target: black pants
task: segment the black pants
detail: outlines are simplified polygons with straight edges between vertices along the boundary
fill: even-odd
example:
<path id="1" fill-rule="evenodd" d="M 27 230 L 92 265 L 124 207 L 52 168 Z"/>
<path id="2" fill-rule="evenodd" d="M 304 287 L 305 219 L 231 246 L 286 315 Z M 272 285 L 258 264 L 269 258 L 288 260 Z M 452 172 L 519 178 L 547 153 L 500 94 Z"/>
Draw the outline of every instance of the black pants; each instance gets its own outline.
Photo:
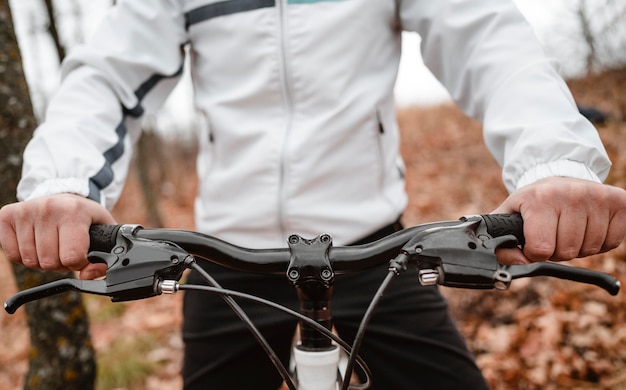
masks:
<path id="1" fill-rule="evenodd" d="M 485 381 L 448 313 L 446 303 L 436 287 L 421 287 L 415 274 L 409 270 L 393 280 L 377 309 L 367 329 L 360 353 L 372 371 L 372 389 L 488 389 Z M 183 337 L 185 345 L 183 374 L 186 390 L 203 389 L 262 389 L 275 390 L 280 386 L 281 378 L 264 352 L 247 329 L 230 310 L 220 297 L 198 292 L 186 291 L 184 299 Z M 377 289 L 387 273 L 386 265 L 364 272 L 336 276 L 332 305 L 334 325 L 341 337 L 348 342 L 352 343 L 362 317 Z M 294 287 L 288 283 L 286 277 L 249 275 L 210 264 L 201 264 L 224 287 L 257 295 L 295 309 L 298 305 Z M 289 360 L 292 339 L 296 326 L 296 320 L 272 309 L 247 301 L 239 301 L 240 304 L 285 364 Z M 371 241 L 399 229 L 395 223 L 358 243 Z M 191 273 L 188 283 L 202 283 L 198 275 Z"/>

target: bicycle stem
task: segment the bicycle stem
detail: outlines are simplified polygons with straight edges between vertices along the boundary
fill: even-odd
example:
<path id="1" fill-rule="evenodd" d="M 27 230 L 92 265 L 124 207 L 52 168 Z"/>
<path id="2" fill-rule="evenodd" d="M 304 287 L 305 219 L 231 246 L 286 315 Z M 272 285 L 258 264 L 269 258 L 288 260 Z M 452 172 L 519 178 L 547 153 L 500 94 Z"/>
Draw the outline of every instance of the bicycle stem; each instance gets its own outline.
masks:
<path id="1" fill-rule="evenodd" d="M 300 312 L 330 330 L 332 329 L 332 316 L 331 309 L 332 287 L 334 280 L 334 274 L 329 257 L 329 252 L 333 242 L 329 235 L 324 234 L 312 239 L 305 239 L 297 235 L 291 235 L 288 240 L 290 255 L 289 265 L 287 269 L 287 277 L 295 287 L 300 303 Z M 300 324 L 301 342 L 298 348 L 310 351 L 320 351 L 332 349 L 332 341 L 301 321 Z"/>

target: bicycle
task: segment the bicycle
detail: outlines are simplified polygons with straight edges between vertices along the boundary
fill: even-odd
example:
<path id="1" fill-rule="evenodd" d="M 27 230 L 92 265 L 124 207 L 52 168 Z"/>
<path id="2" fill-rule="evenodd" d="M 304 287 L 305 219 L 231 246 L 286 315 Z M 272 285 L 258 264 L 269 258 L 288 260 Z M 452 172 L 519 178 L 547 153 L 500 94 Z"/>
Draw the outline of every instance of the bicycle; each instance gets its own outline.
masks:
<path id="1" fill-rule="evenodd" d="M 610 275 L 596 271 L 548 262 L 509 266 L 498 263 L 495 252 L 497 248 L 524 246 L 523 221 L 519 214 L 465 216 L 456 221 L 441 221 L 414 226 L 392 234 L 372 243 L 356 246 L 332 246 L 332 236 L 323 234 L 313 239 L 306 239 L 294 234 L 288 237 L 288 247 L 275 249 L 246 249 L 198 232 L 168 229 L 145 229 L 137 225 L 93 225 L 90 231 L 91 243 L 88 261 L 107 264 L 106 278 L 99 280 L 64 279 L 21 291 L 8 299 L 3 308 L 12 315 L 24 303 L 70 290 L 109 296 L 115 302 L 149 298 L 165 293 L 173 294 L 180 290 L 197 290 L 220 295 L 246 325 L 268 355 L 290 390 L 365 389 L 370 386 L 370 374 L 366 364 L 358 354 L 369 321 L 385 290 L 394 277 L 406 271 L 410 263 L 417 267 L 417 281 L 422 285 L 440 285 L 457 288 L 507 290 L 514 279 L 538 276 L 549 276 L 598 286 L 615 296 L 620 288 L 620 282 Z M 349 345 L 333 333 L 330 307 L 333 280 L 336 274 L 363 270 L 389 262 L 388 272 L 362 319 L 353 344 Z M 285 275 L 297 290 L 301 313 L 261 298 L 222 288 L 196 261 L 197 257 L 235 270 L 265 274 Z M 294 375 L 283 365 L 262 335 L 237 304 L 235 298 L 252 300 L 297 318 L 300 324 L 300 340 L 293 349 L 295 364 Z M 187 268 L 196 270 L 209 286 L 178 283 Z M 339 370 L 340 348 L 349 356 L 341 374 Z M 351 385 L 350 378 L 357 366 L 363 381 Z"/>

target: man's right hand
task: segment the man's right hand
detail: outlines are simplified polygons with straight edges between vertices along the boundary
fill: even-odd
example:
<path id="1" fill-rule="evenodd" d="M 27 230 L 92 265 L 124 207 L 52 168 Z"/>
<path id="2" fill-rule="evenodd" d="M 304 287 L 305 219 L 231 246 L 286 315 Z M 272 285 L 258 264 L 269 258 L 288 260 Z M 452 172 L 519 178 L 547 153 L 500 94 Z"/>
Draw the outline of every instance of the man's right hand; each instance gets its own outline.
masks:
<path id="1" fill-rule="evenodd" d="M 70 194 L 59 194 L 7 205 L 0 209 L 0 245 L 9 260 L 33 269 L 61 271 L 80 271 L 80 279 L 93 279 L 105 275 L 106 265 L 88 263 L 87 256 L 89 245 L 89 227 L 94 224 L 115 224 L 115 220 L 107 210 L 96 202 L 78 195 Z"/>

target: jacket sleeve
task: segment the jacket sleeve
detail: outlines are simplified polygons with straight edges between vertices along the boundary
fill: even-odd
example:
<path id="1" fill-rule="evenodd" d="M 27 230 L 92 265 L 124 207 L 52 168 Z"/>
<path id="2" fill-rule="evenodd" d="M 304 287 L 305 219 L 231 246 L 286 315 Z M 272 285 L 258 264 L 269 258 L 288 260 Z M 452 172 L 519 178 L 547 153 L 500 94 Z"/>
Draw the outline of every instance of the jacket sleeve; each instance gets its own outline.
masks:
<path id="1" fill-rule="evenodd" d="M 44 122 L 37 128 L 25 151 L 22 178 L 18 186 L 18 199 L 23 200 L 59 193 L 76 193 L 97 201 L 108 208 L 112 208 L 120 194 L 127 174 L 134 141 L 139 137 L 142 117 L 157 110 L 174 87 L 181 73 L 184 59 L 183 46 L 186 40 L 184 15 L 174 0 L 143 1 L 121 0 L 106 16 L 98 29 L 86 44 L 74 49 L 62 65 L 61 86 L 49 104 Z"/>
<path id="2" fill-rule="evenodd" d="M 554 62 L 547 57 L 528 23 L 510 0 L 485 0 L 405 1 L 400 4 L 400 21 L 404 30 L 417 32 L 421 37 L 421 46 L 424 62 L 448 90 L 454 101 L 465 113 L 482 122 L 486 145 L 503 168 L 503 181 L 510 192 L 522 186 L 549 176 L 565 176 L 600 181 L 606 178 L 611 164 L 595 128 L 579 113 L 570 91 L 558 73 Z"/>

